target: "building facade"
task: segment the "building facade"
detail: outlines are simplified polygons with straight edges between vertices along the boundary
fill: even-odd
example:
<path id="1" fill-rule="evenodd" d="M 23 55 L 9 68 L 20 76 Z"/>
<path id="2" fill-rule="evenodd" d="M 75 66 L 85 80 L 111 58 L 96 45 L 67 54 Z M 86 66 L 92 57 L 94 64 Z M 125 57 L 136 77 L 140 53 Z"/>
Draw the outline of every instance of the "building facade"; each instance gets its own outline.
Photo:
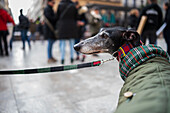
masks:
<path id="1" fill-rule="evenodd" d="M 8 14 L 9 12 L 12 16 L 11 9 L 9 8 L 9 4 L 8 0 L 0 0 L 0 2 L 4 7 L 4 9 L 8 11 Z"/>
<path id="2" fill-rule="evenodd" d="M 80 5 L 94 6 L 96 5 L 102 8 L 107 9 L 112 9 L 118 11 L 128 11 L 133 8 L 137 8 L 139 9 L 143 7 L 147 4 L 147 0 L 72 0 L 73 2 L 78 1 L 79 1 Z M 33 0 L 33 2 L 32 6 L 29 10 L 27 16 L 31 19 L 36 20 L 37 18 L 42 16 L 43 14 L 43 10 L 46 5 L 47 1 L 48 0 Z M 59 5 L 60 0 L 55 0 L 56 2 L 56 3 L 54 7 L 55 12 L 57 9 L 58 3 Z M 164 2 L 168 0 L 166 0 L 158 0 L 158 2 L 161 6 L 163 3 Z M 5 0 L 4 0 L 2 1 L 7 1 Z"/>

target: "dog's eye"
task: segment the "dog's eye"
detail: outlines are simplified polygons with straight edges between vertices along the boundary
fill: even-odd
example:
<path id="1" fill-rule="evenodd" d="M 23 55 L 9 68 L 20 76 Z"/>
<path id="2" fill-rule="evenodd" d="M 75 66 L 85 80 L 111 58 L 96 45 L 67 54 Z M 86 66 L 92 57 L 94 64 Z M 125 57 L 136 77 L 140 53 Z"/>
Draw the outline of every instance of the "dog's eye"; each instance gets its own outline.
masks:
<path id="1" fill-rule="evenodd" d="M 105 33 L 104 32 L 101 36 L 103 37 L 101 38 L 108 38 L 108 35 Z"/>

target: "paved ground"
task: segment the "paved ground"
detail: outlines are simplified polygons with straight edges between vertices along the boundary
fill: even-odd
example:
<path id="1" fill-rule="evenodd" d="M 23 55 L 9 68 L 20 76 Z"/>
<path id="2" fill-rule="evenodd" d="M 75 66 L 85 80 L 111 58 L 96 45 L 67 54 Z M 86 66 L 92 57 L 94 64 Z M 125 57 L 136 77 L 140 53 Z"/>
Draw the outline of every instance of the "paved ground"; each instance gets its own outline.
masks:
<path id="1" fill-rule="evenodd" d="M 0 75 L 0 113 L 112 113 L 115 109 L 117 104 L 119 91 L 122 86 L 123 82 L 119 76 L 118 67 L 118 61 L 111 61 L 99 67 L 89 68 L 84 69 L 53 73 L 40 74 L 24 75 L 10 75 L 6 76 Z M 60 65 L 60 56 L 58 42 L 55 43 L 53 52 L 55 57 L 59 60 L 57 63 L 51 64 L 47 64 L 47 57 L 46 52 L 47 42 L 43 43 L 39 41 L 32 44 L 32 49 L 30 50 L 26 47 L 25 53 L 21 48 L 23 43 L 19 42 L 14 42 L 13 45 L 14 47 L 9 57 L 0 57 L 0 70 L 12 69 L 35 68 L 40 67 L 55 66 Z M 86 62 L 101 59 L 107 59 L 111 57 L 110 55 L 106 54 L 100 54 L 99 57 L 87 56 Z M 167 47 L 163 39 L 158 40 L 158 44 L 164 49 Z M 67 45 L 66 64 L 70 64 L 68 42 Z M 73 64 L 82 63 L 79 61 L 77 61 Z"/>

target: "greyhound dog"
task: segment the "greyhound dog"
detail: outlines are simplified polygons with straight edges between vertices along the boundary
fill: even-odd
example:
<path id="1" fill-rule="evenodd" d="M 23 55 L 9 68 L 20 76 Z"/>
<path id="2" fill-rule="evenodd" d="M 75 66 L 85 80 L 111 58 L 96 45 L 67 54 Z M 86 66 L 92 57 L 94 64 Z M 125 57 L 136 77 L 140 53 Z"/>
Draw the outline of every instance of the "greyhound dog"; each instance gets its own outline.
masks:
<path id="1" fill-rule="evenodd" d="M 129 30 L 125 28 L 121 27 L 115 27 L 113 28 L 107 28 L 101 29 L 101 31 L 95 36 L 82 41 L 74 46 L 75 50 L 85 54 L 108 53 L 117 58 L 119 62 L 119 69 L 121 77 L 125 81 L 120 93 L 118 106 L 115 113 L 170 113 L 170 64 L 169 55 L 161 48 L 155 45 L 150 45 L 144 46 L 140 40 L 140 35 L 134 30 Z"/>

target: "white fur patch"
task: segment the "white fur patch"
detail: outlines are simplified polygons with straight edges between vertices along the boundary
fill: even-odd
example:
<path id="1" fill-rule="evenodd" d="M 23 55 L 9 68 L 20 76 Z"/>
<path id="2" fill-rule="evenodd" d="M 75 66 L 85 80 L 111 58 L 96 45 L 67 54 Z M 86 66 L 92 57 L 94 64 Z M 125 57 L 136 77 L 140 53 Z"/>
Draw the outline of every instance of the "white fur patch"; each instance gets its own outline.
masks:
<path id="1" fill-rule="evenodd" d="M 101 35 L 105 34 L 109 36 L 109 33 L 104 30 L 105 31 L 100 32 L 99 35 Z"/>

